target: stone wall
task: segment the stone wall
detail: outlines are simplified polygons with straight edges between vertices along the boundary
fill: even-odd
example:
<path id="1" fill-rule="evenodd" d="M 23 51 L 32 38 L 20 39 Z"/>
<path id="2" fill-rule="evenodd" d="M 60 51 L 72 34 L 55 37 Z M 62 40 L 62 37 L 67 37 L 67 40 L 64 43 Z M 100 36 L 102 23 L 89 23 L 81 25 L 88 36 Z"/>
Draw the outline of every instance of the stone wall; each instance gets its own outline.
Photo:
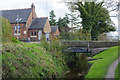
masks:
<path id="1" fill-rule="evenodd" d="M 69 41 L 65 42 L 61 42 L 64 44 L 68 45 L 68 47 L 83 47 L 84 49 L 84 47 L 97 48 L 109 47 L 118 46 L 118 42 L 103 42 L 91 41 L 92 42 L 84 41 Z"/>

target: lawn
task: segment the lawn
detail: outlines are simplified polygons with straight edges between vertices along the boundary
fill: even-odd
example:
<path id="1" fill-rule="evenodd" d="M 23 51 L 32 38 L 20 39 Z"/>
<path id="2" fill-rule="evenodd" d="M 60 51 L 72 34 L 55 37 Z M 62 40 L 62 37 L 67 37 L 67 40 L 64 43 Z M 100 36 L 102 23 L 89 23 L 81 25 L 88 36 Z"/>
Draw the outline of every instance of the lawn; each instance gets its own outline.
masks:
<path id="1" fill-rule="evenodd" d="M 120 75 L 119 77 L 120 71 L 120 63 L 119 63 L 115 72 L 115 78 L 119 78 L 120 80 Z"/>
<path id="2" fill-rule="evenodd" d="M 118 46 L 114 46 L 116 47 L 112 47 L 105 51 L 98 54 L 92 57 L 95 59 L 96 58 L 103 58 L 101 59 L 90 62 L 93 64 L 90 69 L 88 73 L 85 77 L 86 78 L 104 78 L 106 75 L 109 67 L 118 57 Z"/>

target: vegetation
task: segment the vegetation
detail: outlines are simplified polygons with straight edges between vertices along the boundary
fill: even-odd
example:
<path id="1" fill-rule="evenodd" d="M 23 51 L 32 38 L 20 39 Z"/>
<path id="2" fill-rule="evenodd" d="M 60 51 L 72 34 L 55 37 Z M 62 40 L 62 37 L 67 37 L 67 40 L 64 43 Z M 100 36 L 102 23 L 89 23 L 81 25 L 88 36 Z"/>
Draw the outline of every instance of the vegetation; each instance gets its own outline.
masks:
<path id="1" fill-rule="evenodd" d="M 109 11 L 105 8 L 103 6 L 103 2 L 98 3 L 94 2 L 84 2 L 86 3 L 78 2 L 80 1 L 74 3 L 74 1 L 69 3 L 68 4 L 69 9 L 73 9 L 71 10 L 74 11 L 72 10 L 77 11 L 80 13 L 80 18 L 82 18 L 82 21 L 81 21 L 83 29 L 84 30 L 90 33 L 91 35 L 91 39 L 94 40 L 94 39 L 98 40 L 98 37 L 100 34 L 112 31 L 116 31 L 115 30 L 114 26 L 111 20 L 109 15 Z"/>
<path id="2" fill-rule="evenodd" d="M 78 30 L 73 33 L 72 32 L 68 35 L 70 36 L 68 39 L 70 38 L 70 40 L 76 40 L 89 41 L 91 40 L 91 34 L 85 31 L 82 31 Z"/>
<path id="3" fill-rule="evenodd" d="M 85 76 L 86 72 L 87 74 L 88 67 L 87 60 L 88 62 L 86 55 L 87 54 L 82 54 L 78 53 L 77 56 L 78 54 L 78 60 L 76 61 L 77 65 L 76 63 L 77 68 L 81 74 Z M 80 54 L 80 55 L 79 56 L 79 54 Z"/>
<path id="4" fill-rule="evenodd" d="M 20 41 L 14 37 L 12 38 L 12 42 L 18 43 Z"/>
<path id="5" fill-rule="evenodd" d="M 0 37 L 3 37 L 1 38 L 3 42 L 11 42 L 12 38 L 12 29 L 10 24 L 8 20 L 4 18 L 0 17 L 0 21 L 2 24 L 1 26 L 0 24 L 0 29 L 1 33 L 0 31 Z M 1 42 L 1 41 L 0 40 L 0 42 Z"/>
<path id="6" fill-rule="evenodd" d="M 70 27 L 68 26 L 69 22 L 69 18 L 68 15 L 64 15 L 66 16 L 62 18 L 59 18 L 57 24 L 59 27 L 58 26 L 60 33 L 61 37 L 67 37 L 65 36 L 69 37 L 69 35 Z"/>
<path id="7" fill-rule="evenodd" d="M 115 78 L 119 78 L 120 80 L 120 75 L 119 77 L 120 71 L 120 63 L 119 63 L 115 72 Z"/>
<path id="8" fill-rule="evenodd" d="M 50 54 L 50 52 L 46 51 L 42 44 L 28 43 L 8 43 L 3 45 L 2 58 L 2 69 L 3 67 L 2 73 L 3 71 L 2 77 L 5 78 L 42 78 L 40 79 L 45 78 L 53 78 L 60 77 L 60 76 L 64 71 L 68 69 L 66 63 L 65 63 L 63 58 L 60 56 L 56 57 Z"/>
<path id="9" fill-rule="evenodd" d="M 55 16 L 53 9 L 50 13 L 50 20 L 49 21 L 51 26 L 55 26 L 56 24 L 56 18 L 55 20 L 56 14 Z"/>
<path id="10" fill-rule="evenodd" d="M 0 55 L 0 57 L 2 60 L 2 77 L 3 79 L 8 78 L 41 78 L 39 79 L 46 78 L 57 78 L 62 76 L 63 72 L 64 72 L 69 69 L 68 68 L 64 59 L 62 52 L 62 48 L 63 48 L 62 44 L 60 44 L 57 38 L 53 39 L 50 43 L 43 39 L 42 43 L 38 44 L 32 43 L 27 43 L 19 42 L 16 38 L 12 38 L 11 34 L 10 36 L 12 30 L 10 30 L 11 28 L 10 24 L 6 24 L 9 22 L 7 20 L 3 18 L 3 24 L 2 22 L 3 32 L 3 40 L 6 39 L 6 40 L 2 46 L 2 59 Z M 6 42 L 8 38 L 9 43 L 6 43 Z"/>
<path id="11" fill-rule="evenodd" d="M 93 59 L 99 59 L 94 61 L 90 62 L 93 63 L 93 64 L 90 69 L 88 73 L 85 77 L 86 78 L 104 78 L 107 73 L 109 67 L 118 57 L 118 46 L 114 47 L 113 47 L 109 49 L 94 56 L 92 57 L 95 58 Z M 97 58 L 102 58 L 100 59 Z"/>

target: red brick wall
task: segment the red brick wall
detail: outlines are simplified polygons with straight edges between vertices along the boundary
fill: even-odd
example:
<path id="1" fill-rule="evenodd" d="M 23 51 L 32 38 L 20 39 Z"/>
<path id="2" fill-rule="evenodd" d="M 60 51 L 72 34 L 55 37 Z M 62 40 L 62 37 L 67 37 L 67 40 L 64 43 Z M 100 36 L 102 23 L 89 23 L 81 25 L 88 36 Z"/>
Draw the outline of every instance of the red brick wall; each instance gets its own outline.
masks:
<path id="1" fill-rule="evenodd" d="M 51 40 L 53 36 L 54 38 L 56 34 L 58 37 L 60 34 L 59 30 L 58 28 L 56 32 L 50 32 L 51 39 L 50 37 Z"/>
<path id="2" fill-rule="evenodd" d="M 31 41 L 34 40 L 38 40 L 38 31 L 40 30 L 36 29 L 31 29 L 33 30 L 29 30 L 28 34 L 28 38 L 29 37 Z M 31 32 L 33 32 L 36 31 L 36 37 L 31 37 Z M 43 29 L 41 29 L 42 33 L 42 35 L 45 35 L 45 32 L 44 34 Z"/>
<path id="3" fill-rule="evenodd" d="M 57 29 L 57 32 L 56 30 L 55 35 L 60 35 L 59 29 Z"/>
<path id="4" fill-rule="evenodd" d="M 18 38 L 26 38 L 27 34 L 24 34 L 25 29 L 26 31 L 25 24 L 26 23 L 22 23 L 18 24 L 20 25 L 20 35 L 18 35 Z M 17 26 L 17 24 L 12 24 L 11 25 L 12 29 L 12 33 L 13 37 L 16 37 L 17 39 L 17 35 L 15 35 L 15 25 Z"/>

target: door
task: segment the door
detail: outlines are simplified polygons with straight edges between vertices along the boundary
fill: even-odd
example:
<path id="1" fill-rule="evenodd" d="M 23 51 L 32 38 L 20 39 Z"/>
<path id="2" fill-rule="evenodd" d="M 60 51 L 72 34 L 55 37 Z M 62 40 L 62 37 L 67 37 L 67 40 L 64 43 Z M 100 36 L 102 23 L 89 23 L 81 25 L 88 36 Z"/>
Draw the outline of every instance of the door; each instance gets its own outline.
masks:
<path id="1" fill-rule="evenodd" d="M 38 40 L 40 40 L 42 36 L 42 31 L 38 31 Z"/>

